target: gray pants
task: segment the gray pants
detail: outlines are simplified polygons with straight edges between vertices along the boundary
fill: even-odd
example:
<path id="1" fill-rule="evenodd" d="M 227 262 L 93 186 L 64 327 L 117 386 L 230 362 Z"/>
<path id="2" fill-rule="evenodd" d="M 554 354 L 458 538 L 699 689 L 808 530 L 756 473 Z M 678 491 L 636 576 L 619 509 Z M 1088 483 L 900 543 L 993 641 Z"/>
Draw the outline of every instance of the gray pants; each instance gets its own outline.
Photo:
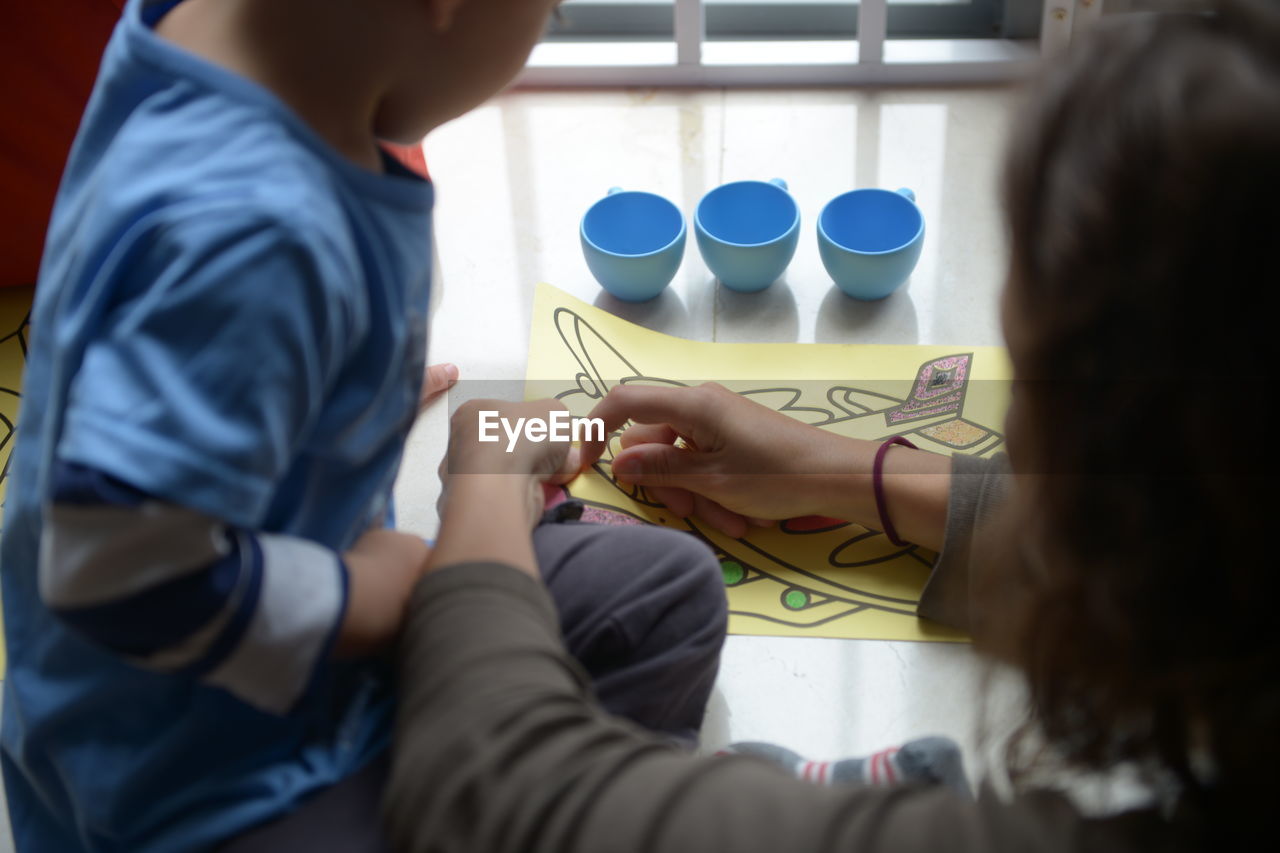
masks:
<path id="1" fill-rule="evenodd" d="M 533 533 L 541 574 L 558 609 L 565 645 L 591 676 L 599 701 L 606 710 L 684 743 L 694 743 L 715 677 L 726 628 L 727 609 L 720 569 L 710 550 L 694 537 L 655 527 L 605 526 L 566 521 L 542 523 Z M 381 833 L 378 810 L 389 767 L 386 757 L 312 798 L 289 815 L 245 833 L 221 848 L 222 853 L 384 853 L 387 849 Z"/>

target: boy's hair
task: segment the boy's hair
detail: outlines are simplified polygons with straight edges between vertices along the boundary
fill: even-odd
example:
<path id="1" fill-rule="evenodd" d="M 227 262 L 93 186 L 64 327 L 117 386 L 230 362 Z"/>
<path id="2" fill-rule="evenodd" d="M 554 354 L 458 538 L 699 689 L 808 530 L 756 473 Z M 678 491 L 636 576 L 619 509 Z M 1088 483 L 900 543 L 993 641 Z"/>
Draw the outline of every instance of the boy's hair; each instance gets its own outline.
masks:
<path id="1" fill-rule="evenodd" d="M 1005 173 L 1005 205 L 1013 244 L 1007 309 L 1017 381 L 1017 417 L 1010 425 L 1010 452 L 1017 470 L 1031 474 L 1016 529 L 1034 531 L 1015 603 L 1006 598 L 996 648 L 1026 670 L 1035 724 L 1069 766 L 1100 771 L 1129 761 L 1151 770 L 1211 815 L 1215 833 L 1230 827 L 1242 838 L 1258 837 L 1273 803 L 1280 764 L 1280 576 L 1266 538 L 1275 528 L 1275 485 L 1265 473 L 1275 428 L 1263 405 L 1280 391 L 1280 360 L 1272 352 L 1280 244 L 1280 11 L 1274 1 L 1226 2 L 1213 15 L 1129 16 L 1105 22 L 1045 76 L 1014 135 Z M 1014 772 L 1043 767 L 1014 748 Z"/>

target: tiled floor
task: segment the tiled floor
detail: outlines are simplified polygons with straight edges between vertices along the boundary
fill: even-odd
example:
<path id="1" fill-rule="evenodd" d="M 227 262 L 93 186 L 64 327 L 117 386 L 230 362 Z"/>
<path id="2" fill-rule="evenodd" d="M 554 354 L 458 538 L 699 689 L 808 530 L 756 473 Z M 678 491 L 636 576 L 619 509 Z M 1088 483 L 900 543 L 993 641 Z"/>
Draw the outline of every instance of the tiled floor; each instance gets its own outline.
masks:
<path id="1" fill-rule="evenodd" d="M 427 143 L 427 159 L 438 186 L 436 233 L 444 288 L 432 327 L 431 357 L 456 362 L 467 379 L 518 379 L 524 372 L 533 284 L 543 280 L 628 319 L 661 331 L 704 340 L 910 343 L 964 345 L 999 344 L 997 301 L 1005 257 L 997 197 L 998 165 L 1016 96 L 1005 89 L 886 91 L 655 91 L 510 94 L 436 132 Z M 816 758 L 858 753 L 927 733 L 947 733 L 964 745 L 973 771 L 978 750 L 978 711 L 986 695 L 996 716 L 1010 707 L 1008 684 L 997 691 L 983 684 L 983 669 L 967 646 L 731 636 L 706 726 L 706 747 L 744 739 L 777 741 Z M 650 304 L 623 304 L 604 293 L 591 278 L 579 249 L 578 220 L 589 205 L 612 186 L 659 192 L 690 213 L 703 192 L 727 180 L 785 178 L 801 207 L 804 235 L 785 279 L 759 294 L 742 295 L 717 287 L 690 238 L 684 263 L 671 288 Z M 912 187 L 927 220 L 924 254 L 908 286 L 879 304 L 854 303 L 833 286 L 819 261 L 813 224 L 824 202 L 842 191 L 863 186 Z M 428 534 L 435 529 L 435 469 L 447 414 L 440 405 L 417 428 L 398 494 L 402 523 Z"/>
<path id="2" fill-rule="evenodd" d="M 705 340 L 910 343 L 964 345 L 999 344 L 997 297 L 1003 273 L 1004 246 L 997 201 L 998 164 L 1016 97 L 1005 89 L 887 90 L 524 93 L 509 95 L 437 131 L 427 143 L 428 162 L 438 184 L 436 231 L 442 286 L 432 324 L 431 357 L 456 362 L 467 379 L 519 380 L 524 372 L 533 284 L 546 280 L 587 301 L 659 331 Z M 707 749 L 743 739 L 776 741 L 816 758 L 861 753 L 922 734 L 947 733 L 964 746 L 971 774 L 979 771 L 980 719 L 1001 732 L 1013 704 L 1008 679 L 985 680 L 985 669 L 967 646 L 730 636 L 704 732 Z M 606 296 L 591 279 L 580 252 L 576 227 L 584 210 L 611 186 L 650 190 L 671 197 L 688 215 L 703 192 L 729 179 L 785 178 L 802 209 L 804 236 L 786 278 L 758 295 L 739 295 L 717 287 L 689 239 L 685 262 L 672 287 L 651 304 L 629 305 Z M 815 217 L 827 199 L 849 188 L 911 186 L 927 219 L 924 253 L 907 287 L 879 304 L 855 303 L 834 288 L 820 264 L 813 230 Z M 397 493 L 401 526 L 429 535 L 435 531 L 436 467 L 446 431 L 447 406 L 436 405 L 417 426 Z M 0 850 L 7 849 L 7 827 L 0 825 Z"/>

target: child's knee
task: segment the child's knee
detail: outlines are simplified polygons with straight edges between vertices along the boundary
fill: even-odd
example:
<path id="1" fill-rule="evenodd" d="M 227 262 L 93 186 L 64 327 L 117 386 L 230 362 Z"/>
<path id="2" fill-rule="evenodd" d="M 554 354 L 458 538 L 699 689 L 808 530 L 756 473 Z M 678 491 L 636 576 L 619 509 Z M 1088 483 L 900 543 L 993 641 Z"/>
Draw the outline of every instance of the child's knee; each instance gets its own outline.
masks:
<path id="1" fill-rule="evenodd" d="M 710 547 L 689 533 L 653 526 L 568 525 L 544 525 L 535 532 L 535 544 L 548 586 L 566 625 L 593 625 L 603 613 L 627 627 L 626 633 L 633 638 L 658 635 L 699 641 L 725 634 L 727 606 L 722 573 Z"/>
<path id="2" fill-rule="evenodd" d="M 663 528 L 646 528 L 653 540 L 647 547 L 660 554 L 658 570 L 660 575 L 656 582 L 670 587 L 672 605 L 697 614 L 699 620 L 709 631 L 723 633 L 727 620 L 727 602 L 722 571 L 713 551 L 707 544 L 693 535 Z"/>
<path id="3" fill-rule="evenodd" d="M 688 556 L 687 569 L 692 589 L 691 596 L 708 614 L 708 618 L 714 621 L 716 629 L 723 635 L 727 625 L 728 611 L 724 575 L 719 561 L 711 549 L 693 536 L 684 536 L 690 543 Z"/>

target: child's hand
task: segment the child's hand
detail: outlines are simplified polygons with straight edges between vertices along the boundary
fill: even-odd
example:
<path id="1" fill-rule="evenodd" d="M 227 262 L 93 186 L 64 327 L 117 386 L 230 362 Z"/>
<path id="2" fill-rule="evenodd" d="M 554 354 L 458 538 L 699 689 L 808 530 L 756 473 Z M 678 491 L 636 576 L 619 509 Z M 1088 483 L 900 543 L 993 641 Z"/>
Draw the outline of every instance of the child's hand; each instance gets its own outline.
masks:
<path id="1" fill-rule="evenodd" d="M 567 441 L 529 440 L 522 429 L 514 442 L 500 423 L 504 422 L 510 426 L 537 421 L 548 422 L 552 411 L 567 411 L 561 402 L 547 399 L 527 402 L 513 402 L 497 400 L 471 400 L 459 407 L 451 421 L 447 463 L 450 476 L 461 474 L 514 474 L 532 477 L 535 481 L 565 482 L 577 473 L 578 455 Z M 488 427 L 486 431 L 490 440 L 481 440 L 483 414 Z"/>
<path id="2" fill-rule="evenodd" d="M 459 371 L 456 365 L 449 363 L 443 363 L 429 366 L 425 372 L 418 408 L 420 412 L 426 408 L 456 383 L 459 376 Z"/>
<path id="3" fill-rule="evenodd" d="M 441 531 L 428 568 L 478 561 L 500 561 L 537 577 L 537 568 L 529 533 L 541 515 L 543 502 L 542 482 L 566 482 L 578 473 L 578 454 L 567 441 L 529 441 L 522 428 L 513 440 L 505 428 L 496 427 L 497 440 L 482 441 L 481 412 L 489 425 L 505 421 L 515 433 L 516 425 L 534 419 L 549 422 L 551 412 L 565 410 L 561 402 L 550 400 L 517 403 L 495 400 L 472 400 L 462 405 L 452 418 L 448 454 L 442 465 Z"/>
<path id="4" fill-rule="evenodd" d="M 348 572 L 348 604 L 333 648 L 337 657 L 356 657 L 379 652 L 389 646 L 399 632 L 411 590 L 425 568 L 431 550 L 419 536 L 377 527 L 365 532 L 343 556 Z"/>
<path id="5" fill-rule="evenodd" d="M 606 436 L 630 420 L 637 422 L 621 435 L 622 451 L 613 459 L 612 470 L 619 482 L 646 486 L 678 516 L 696 515 L 731 536 L 744 536 L 751 524 L 766 525 L 772 520 L 826 512 L 831 506 L 825 494 L 849 449 L 840 447 L 842 439 L 760 405 L 711 382 L 694 388 L 669 388 L 635 385 L 616 386 L 594 409 L 590 416 L 604 419 Z M 582 466 L 593 464 L 604 452 L 603 442 L 588 442 L 582 448 Z"/>

